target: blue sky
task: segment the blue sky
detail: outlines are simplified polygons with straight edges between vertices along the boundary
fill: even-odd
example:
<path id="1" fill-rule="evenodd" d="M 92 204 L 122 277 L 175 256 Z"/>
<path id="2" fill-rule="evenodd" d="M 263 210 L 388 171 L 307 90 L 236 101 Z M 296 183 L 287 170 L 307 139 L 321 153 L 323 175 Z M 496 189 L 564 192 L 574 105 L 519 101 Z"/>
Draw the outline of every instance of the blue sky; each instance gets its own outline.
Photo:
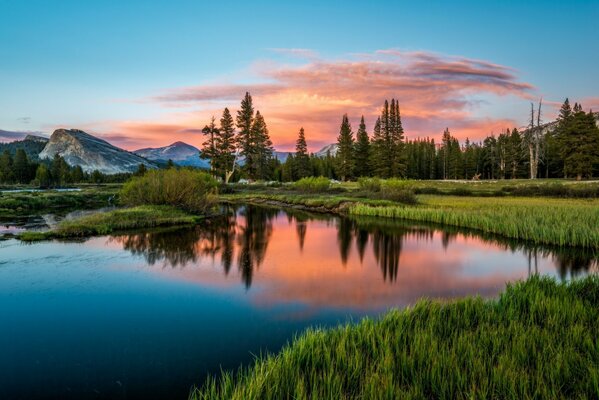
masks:
<path id="1" fill-rule="evenodd" d="M 480 60 L 510 69 L 514 81 L 531 85 L 526 94 L 513 92 L 498 95 L 497 90 L 457 88 L 456 98 L 468 99 L 470 106 L 445 111 L 452 116 L 429 123 L 413 123 L 415 135 L 441 133 L 443 122 L 474 135 L 467 127 L 485 119 L 501 121 L 513 120 L 515 125 L 525 123 L 529 100 L 543 95 L 549 106 L 567 96 L 588 106 L 599 105 L 599 81 L 595 76 L 599 61 L 599 40 L 595 22 L 599 20 L 599 1 L 461 2 L 432 2 L 426 5 L 401 1 L 357 2 L 221 2 L 187 1 L 0 1 L 0 129 L 11 131 L 40 131 L 49 133 L 58 126 L 80 127 L 132 148 L 139 144 L 166 145 L 170 137 L 185 138 L 184 131 L 200 128 L 208 115 L 225 105 L 238 106 L 226 96 L 171 102 L 155 99 L 166 93 L 204 86 L 204 90 L 229 84 L 252 91 L 252 85 L 267 82 L 291 86 L 294 82 L 278 82 L 271 71 L 314 69 L 315 64 L 335 65 L 367 59 L 378 61 L 378 50 L 396 49 L 405 53 L 420 52 L 446 57 Z M 311 110 L 288 98 L 295 95 L 318 96 L 321 109 L 347 100 L 318 93 L 318 87 L 309 85 L 281 95 L 254 93 L 254 100 L 266 116 L 272 115 L 271 134 L 276 145 L 286 147 L 301 123 L 312 127 L 315 145 L 334 140 L 337 120 L 324 112 L 320 123 L 300 114 Z M 410 114 L 418 116 L 420 112 L 403 103 L 402 88 L 395 90 L 406 113 L 403 117 L 409 127 Z M 284 97 L 299 115 L 293 118 L 271 105 L 280 103 Z M 365 101 L 346 111 L 369 114 L 372 105 Z M 314 55 L 298 54 L 274 49 L 309 49 Z M 188 143 L 200 144 L 200 136 L 188 137 Z M 464 123 L 454 120 L 463 114 Z M 381 92 L 380 103 L 388 95 Z M 481 127 L 480 137 L 488 133 Z"/>

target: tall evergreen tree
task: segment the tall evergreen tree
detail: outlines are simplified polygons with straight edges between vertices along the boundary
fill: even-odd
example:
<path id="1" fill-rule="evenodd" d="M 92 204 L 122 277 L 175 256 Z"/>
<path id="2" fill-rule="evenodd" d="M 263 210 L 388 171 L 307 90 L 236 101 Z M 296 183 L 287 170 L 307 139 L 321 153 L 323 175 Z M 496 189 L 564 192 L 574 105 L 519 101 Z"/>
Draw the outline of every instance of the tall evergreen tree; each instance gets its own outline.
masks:
<path id="1" fill-rule="evenodd" d="M 13 167 L 13 159 L 8 149 L 6 148 L 0 157 L 0 182 L 5 183 L 10 183 L 14 180 Z"/>
<path id="2" fill-rule="evenodd" d="M 213 175 L 217 175 L 216 168 L 215 164 L 218 157 L 216 142 L 216 139 L 218 135 L 218 129 L 215 123 L 215 118 L 213 115 L 211 118 L 210 124 L 206 125 L 202 130 L 202 133 L 205 135 L 206 139 L 203 143 L 200 155 L 200 158 L 210 160 L 210 168 Z"/>
<path id="3" fill-rule="evenodd" d="M 337 141 L 338 146 L 337 159 L 337 168 L 338 174 L 343 181 L 351 179 L 354 167 L 354 139 L 352 130 L 347 114 L 344 114 L 340 128 L 340 132 Z"/>
<path id="4" fill-rule="evenodd" d="M 375 123 L 373 131 L 373 135 L 371 143 L 371 164 L 373 172 L 373 175 L 384 178 L 389 177 L 389 164 L 385 161 L 386 153 L 386 148 L 387 144 L 382 130 L 381 117 L 378 117 Z"/>
<path id="5" fill-rule="evenodd" d="M 577 181 L 583 178 L 592 176 L 593 169 L 593 165 L 599 162 L 599 129 L 596 124 L 595 118 L 592 112 L 586 113 L 582 110 L 582 106 L 576 102 L 574 108 L 574 112 L 569 116 L 566 111 L 562 120 L 562 112 L 560 112 L 560 121 L 558 125 L 558 140 L 560 145 L 561 155 L 564 165 L 564 173 L 566 177 L 576 177 Z M 565 103 L 561 111 L 565 111 Z"/>
<path id="6" fill-rule="evenodd" d="M 255 160 L 256 154 L 254 143 L 252 136 L 252 127 L 254 123 L 254 109 L 251 95 L 247 92 L 242 100 L 240 110 L 238 109 L 236 123 L 239 130 L 237 134 L 237 141 L 241 156 L 245 158 L 245 166 L 244 168 L 250 177 L 250 178 L 254 178 L 255 174 L 255 168 L 256 164 Z"/>
<path id="7" fill-rule="evenodd" d="M 297 179 L 299 179 L 310 176 L 312 171 L 311 172 L 310 160 L 308 152 L 307 145 L 305 137 L 305 132 L 303 127 L 301 127 L 298 136 L 296 143 L 295 162 L 295 175 Z"/>
<path id="8" fill-rule="evenodd" d="M 405 145 L 404 140 L 404 131 L 401 118 L 398 100 L 392 99 L 390 108 L 389 129 L 390 143 L 391 175 L 396 176 L 405 177 L 406 169 Z"/>
<path id="9" fill-rule="evenodd" d="M 216 152 L 215 167 L 218 175 L 222 177 L 227 184 L 235 170 L 236 160 L 236 151 L 235 128 L 233 118 L 228 108 L 224 108 L 220 123 L 220 127 L 216 133 L 215 144 Z"/>
<path id="10" fill-rule="evenodd" d="M 250 160 L 254 165 L 250 167 L 249 171 L 253 171 L 253 175 L 249 175 L 254 179 L 270 179 L 272 173 L 271 166 L 271 162 L 273 158 L 273 145 L 269 135 L 268 129 L 264 119 L 261 113 L 257 110 L 251 129 L 251 150 L 252 156 Z M 246 158 L 246 164 L 248 161 Z"/>
<path id="11" fill-rule="evenodd" d="M 29 183 L 30 178 L 29 177 L 29 161 L 27 155 L 23 149 L 19 148 L 16 151 L 13 163 L 13 170 L 15 179 L 19 183 Z"/>
<path id="12" fill-rule="evenodd" d="M 356 135 L 355 154 L 355 176 L 359 177 L 370 176 L 371 172 L 370 159 L 370 142 L 366 128 L 364 117 L 362 115 L 360 123 L 359 128 Z"/>

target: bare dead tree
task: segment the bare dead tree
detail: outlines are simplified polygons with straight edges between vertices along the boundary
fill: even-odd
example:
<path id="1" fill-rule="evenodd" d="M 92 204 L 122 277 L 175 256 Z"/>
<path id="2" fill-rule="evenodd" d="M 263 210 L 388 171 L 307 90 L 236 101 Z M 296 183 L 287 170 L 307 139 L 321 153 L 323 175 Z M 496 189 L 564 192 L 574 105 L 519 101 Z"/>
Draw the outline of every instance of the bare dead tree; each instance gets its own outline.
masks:
<path id="1" fill-rule="evenodd" d="M 541 140 L 542 136 L 541 119 L 542 97 L 539 102 L 536 118 L 535 117 L 534 103 L 531 103 L 531 118 L 529 128 L 525 136 L 529 152 L 530 179 L 536 179 L 538 174 L 538 166 L 539 164 Z"/>

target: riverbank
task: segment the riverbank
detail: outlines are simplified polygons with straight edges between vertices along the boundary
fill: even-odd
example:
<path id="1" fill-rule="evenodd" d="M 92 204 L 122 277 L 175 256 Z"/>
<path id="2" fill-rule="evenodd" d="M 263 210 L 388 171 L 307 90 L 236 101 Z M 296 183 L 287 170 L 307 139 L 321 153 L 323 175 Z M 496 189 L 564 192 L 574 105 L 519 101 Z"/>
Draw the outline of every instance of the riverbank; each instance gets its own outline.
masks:
<path id="1" fill-rule="evenodd" d="M 45 232 L 30 231 L 21 233 L 17 236 L 21 241 L 30 242 L 59 238 L 76 238 L 110 234 L 122 231 L 160 227 L 194 225 L 200 222 L 204 218 L 199 215 L 193 215 L 170 206 L 157 206 L 153 205 L 119 209 L 106 212 L 101 212 L 71 220 L 65 220 L 59 223 L 55 229 Z"/>
<path id="2" fill-rule="evenodd" d="M 585 199 L 538 197 L 506 197 L 431 195 L 417 195 L 417 205 L 402 204 L 388 200 L 371 199 L 362 193 L 332 193 L 308 194 L 263 190 L 265 191 L 249 191 L 221 196 L 223 200 L 234 203 L 250 203 L 292 207 L 311 211 L 328 212 L 344 215 L 372 216 L 442 224 L 452 226 L 477 230 L 513 239 L 529 241 L 533 243 L 560 246 L 573 246 L 592 249 L 599 249 L 599 232 L 596 227 L 599 226 L 599 199 Z"/>
<path id="3" fill-rule="evenodd" d="M 114 205 L 114 201 L 122 185 L 118 184 L 107 184 L 103 185 L 78 185 L 76 190 L 65 191 L 52 189 L 37 191 L 37 188 L 19 186 L 15 187 L 5 188 L 7 191 L 0 192 L 0 217 L 7 218 L 37 214 L 41 214 L 63 212 L 71 210 L 82 210 L 95 209 Z"/>
<path id="4" fill-rule="evenodd" d="M 204 399 L 363 398 L 595 398 L 599 397 L 599 342 L 595 333 L 599 328 L 599 279 L 595 276 L 568 283 L 556 283 L 553 279 L 536 277 L 527 281 L 508 286 L 498 299 L 486 301 L 476 296 L 448 303 L 436 301 L 420 301 L 413 307 L 403 311 L 391 311 L 378 320 L 366 319 L 355 325 L 350 324 L 329 330 L 312 329 L 301 335 L 279 353 L 259 358 L 253 366 L 233 374 L 225 371 L 219 378 L 211 378 L 203 388 L 192 393 L 190 398 L 194 400 Z"/>

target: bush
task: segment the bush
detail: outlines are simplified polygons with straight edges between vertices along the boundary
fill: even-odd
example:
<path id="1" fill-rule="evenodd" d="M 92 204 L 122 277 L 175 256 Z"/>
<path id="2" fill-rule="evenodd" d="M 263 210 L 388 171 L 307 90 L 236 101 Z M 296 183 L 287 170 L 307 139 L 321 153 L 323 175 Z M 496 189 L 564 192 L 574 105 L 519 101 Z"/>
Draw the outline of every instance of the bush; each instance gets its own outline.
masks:
<path id="1" fill-rule="evenodd" d="M 168 205 L 192 212 L 204 212 L 216 201 L 218 182 L 205 172 L 182 169 L 150 170 L 142 176 L 133 178 L 124 185 L 120 194 L 120 199 L 123 204 L 132 206 L 143 205 Z"/>
<path id="2" fill-rule="evenodd" d="M 381 187 L 379 197 L 383 199 L 395 201 L 407 204 L 416 204 L 417 200 L 411 186 L 409 182 L 401 179 L 391 178 L 393 179 L 389 179 L 381 181 Z"/>
<path id="3" fill-rule="evenodd" d="M 330 186 L 330 182 L 328 178 L 322 177 L 307 177 L 299 180 L 294 183 L 293 186 L 296 189 L 304 192 L 313 193 L 326 192 Z"/>
<path id="4" fill-rule="evenodd" d="M 577 184 L 565 185 L 558 183 L 552 183 L 550 184 L 529 184 L 514 186 L 509 186 L 503 187 L 503 191 L 514 196 L 542 196 L 551 197 L 574 198 L 595 198 L 599 197 L 599 186 L 594 184 Z"/>
<path id="5" fill-rule="evenodd" d="M 365 178 L 363 177 L 358 179 L 358 186 L 361 190 L 369 192 L 379 192 L 381 189 L 381 181 L 380 179 L 375 177 L 373 178 Z"/>

